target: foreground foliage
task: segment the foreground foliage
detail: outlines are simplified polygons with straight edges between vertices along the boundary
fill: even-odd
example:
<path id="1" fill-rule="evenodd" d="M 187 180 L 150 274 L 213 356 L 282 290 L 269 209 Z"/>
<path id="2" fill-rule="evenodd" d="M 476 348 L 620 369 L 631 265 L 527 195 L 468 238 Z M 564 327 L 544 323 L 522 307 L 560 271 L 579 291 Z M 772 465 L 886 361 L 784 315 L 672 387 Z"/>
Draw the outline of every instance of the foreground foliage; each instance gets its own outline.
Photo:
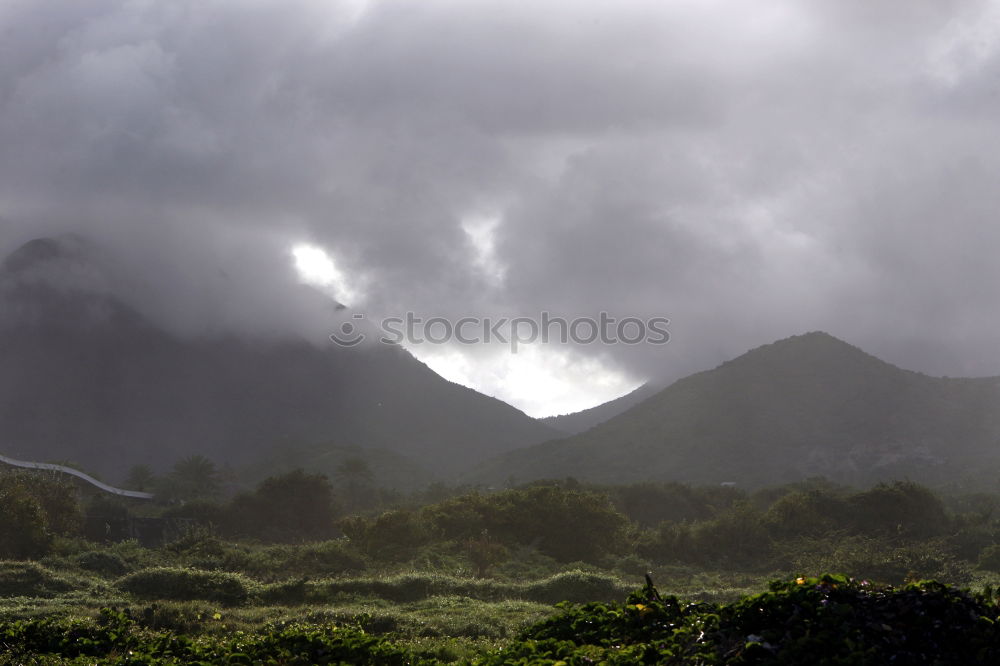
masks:
<path id="1" fill-rule="evenodd" d="M 882 587 L 840 576 L 827 576 L 772 582 L 769 591 L 728 604 L 686 603 L 673 596 L 661 596 L 651 584 L 629 596 L 624 604 L 591 603 L 580 606 L 562 604 L 560 614 L 525 629 L 515 642 L 472 658 L 472 663 L 488 666 L 504 664 L 606 664 L 842 664 L 865 663 L 924 664 L 988 664 L 1000 662 L 1000 609 L 990 588 L 977 595 L 928 580 L 899 588 Z M 202 662 L 215 663 L 286 663 L 420 664 L 436 662 L 435 655 L 365 632 L 359 624 L 347 626 L 280 623 L 254 633 L 190 637 L 148 627 L 126 613 L 105 608 L 96 620 L 46 619 L 0 623 L 0 639 L 11 661 L 78 660 L 82 663 L 154 664 Z"/>
<path id="2" fill-rule="evenodd" d="M 0 624 L 0 643 L 6 647 L 8 657 L 13 661 L 28 657 L 47 656 L 78 660 L 83 663 L 147 664 L 202 663 L 251 664 L 263 663 L 308 664 L 346 663 L 387 665 L 421 663 L 405 649 L 357 629 L 290 624 L 273 627 L 272 631 L 249 635 L 239 633 L 227 638 L 209 637 L 192 638 L 172 633 L 143 630 L 126 614 L 105 608 L 96 622 L 48 619 Z"/>
<path id="3" fill-rule="evenodd" d="M 772 583 L 769 591 L 728 605 L 686 604 L 673 597 L 660 597 L 652 586 L 632 595 L 625 605 L 590 604 L 580 607 L 567 607 L 561 615 L 526 630 L 521 643 L 483 660 L 483 664 L 568 662 L 625 664 L 634 663 L 762 664 L 991 664 L 1000 661 L 1000 628 L 997 624 L 999 610 L 990 590 L 976 596 L 930 580 L 898 589 L 877 587 L 840 576 L 827 576 Z"/>

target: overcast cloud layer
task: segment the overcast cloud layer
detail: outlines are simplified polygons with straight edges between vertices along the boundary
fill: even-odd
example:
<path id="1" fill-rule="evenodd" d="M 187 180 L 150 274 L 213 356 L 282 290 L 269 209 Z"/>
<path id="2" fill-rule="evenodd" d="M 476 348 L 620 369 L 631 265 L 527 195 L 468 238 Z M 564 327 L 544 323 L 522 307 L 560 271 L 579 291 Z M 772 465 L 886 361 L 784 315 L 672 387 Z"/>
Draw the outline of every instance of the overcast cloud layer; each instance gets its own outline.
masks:
<path id="1" fill-rule="evenodd" d="M 304 241 L 326 248 L 357 294 L 352 307 L 374 317 L 413 311 L 428 316 L 566 315 L 669 316 L 672 341 L 668 345 L 529 350 L 515 370 L 502 348 L 425 349 L 468 382 L 537 414 L 587 405 L 554 392 L 592 380 L 591 403 L 653 375 L 669 379 L 714 365 L 750 347 L 801 332 L 824 329 L 904 367 L 948 375 L 1000 374 L 997 328 L 1000 323 L 1000 2 L 963 0 L 797 0 L 648 2 L 236 1 L 7 0 L 0 13 L 0 252 L 36 235 L 69 230 L 89 232 L 127 255 L 145 274 L 146 309 L 181 330 L 301 331 L 323 339 L 329 324 L 318 299 L 286 296 L 296 279 L 288 252 Z"/>

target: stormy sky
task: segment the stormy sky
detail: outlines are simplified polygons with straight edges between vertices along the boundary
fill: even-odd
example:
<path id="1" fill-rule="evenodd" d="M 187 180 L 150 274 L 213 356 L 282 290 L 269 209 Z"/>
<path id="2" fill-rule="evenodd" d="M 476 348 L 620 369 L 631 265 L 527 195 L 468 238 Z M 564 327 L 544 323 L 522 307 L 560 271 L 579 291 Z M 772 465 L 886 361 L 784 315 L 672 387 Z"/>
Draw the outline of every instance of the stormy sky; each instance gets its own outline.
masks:
<path id="1" fill-rule="evenodd" d="M 668 380 L 715 365 L 752 347 L 804 331 L 825 330 L 903 367 L 951 376 L 1000 374 L 996 339 L 1000 312 L 1000 2 L 964 0 L 825 0 L 552 2 L 401 0 L 175 0 L 7 0 L 0 4 L 0 253 L 34 236 L 75 231 L 111 247 L 139 277 L 124 287 L 152 316 L 180 331 L 279 332 L 325 339 L 335 318 L 363 312 L 369 321 L 410 312 L 426 317 L 564 316 L 669 317 L 669 345 L 529 345 L 512 355 L 504 345 L 411 346 L 413 352 L 444 374 L 541 416 L 590 406 L 651 378 Z M 325 249 L 335 272 L 304 287 L 292 250 L 306 246 Z M 350 306 L 335 315 L 320 291 Z"/>

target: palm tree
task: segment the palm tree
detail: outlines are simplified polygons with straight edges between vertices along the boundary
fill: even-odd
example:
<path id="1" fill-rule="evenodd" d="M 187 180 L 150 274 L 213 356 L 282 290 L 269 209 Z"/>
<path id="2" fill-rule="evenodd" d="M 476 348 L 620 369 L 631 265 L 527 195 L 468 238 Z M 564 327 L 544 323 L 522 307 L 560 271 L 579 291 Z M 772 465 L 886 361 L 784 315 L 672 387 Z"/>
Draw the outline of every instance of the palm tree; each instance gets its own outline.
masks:
<path id="1" fill-rule="evenodd" d="M 196 499 L 208 499 L 218 495 L 221 488 L 219 473 L 214 463 L 202 455 L 196 454 L 178 461 L 175 465 L 170 475 L 176 495 L 181 499 L 187 500 Z"/>

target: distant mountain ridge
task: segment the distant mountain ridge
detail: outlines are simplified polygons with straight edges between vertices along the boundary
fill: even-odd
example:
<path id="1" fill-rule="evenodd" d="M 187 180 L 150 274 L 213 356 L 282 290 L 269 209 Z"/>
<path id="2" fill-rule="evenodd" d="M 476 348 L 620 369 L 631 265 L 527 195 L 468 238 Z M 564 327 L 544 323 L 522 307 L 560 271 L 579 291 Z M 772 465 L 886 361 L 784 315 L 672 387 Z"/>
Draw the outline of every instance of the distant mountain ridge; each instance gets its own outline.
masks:
<path id="1" fill-rule="evenodd" d="M 273 455 L 286 443 L 308 447 L 321 457 L 320 445 L 387 450 L 414 461 L 414 475 L 425 478 L 430 468 L 447 477 L 506 450 L 555 437 L 557 432 L 506 404 L 441 378 L 400 347 L 378 345 L 363 349 L 321 348 L 299 341 L 248 341 L 231 336 L 194 339 L 180 338 L 159 328 L 128 303 L 100 290 L 102 267 L 89 265 L 94 256 L 74 238 L 33 240 L 9 256 L 0 268 L 0 453 L 32 460 L 73 460 L 92 470 L 118 479 L 131 464 L 148 464 L 161 469 L 183 456 L 200 453 L 221 464 L 244 465 Z"/>
<path id="2" fill-rule="evenodd" d="M 747 486 L 775 484 L 820 475 L 842 482 L 863 484 L 878 480 L 903 477 L 931 482 L 956 482 L 972 478 L 986 479 L 1000 471 L 1000 378 L 951 379 L 931 377 L 893 366 L 824 332 L 813 332 L 759 347 L 714 369 L 684 378 L 637 405 L 586 432 L 509 453 L 480 467 L 470 479 L 494 483 L 512 476 L 519 481 L 570 476 L 600 482 L 624 482 L 651 479 L 704 483 L 734 482 Z"/>
<path id="3" fill-rule="evenodd" d="M 622 396 L 591 408 L 572 413 L 542 418 L 542 422 L 559 431 L 569 434 L 576 434 L 587 430 L 600 424 L 629 409 L 658 392 L 663 387 L 651 383 L 647 383 Z"/>

